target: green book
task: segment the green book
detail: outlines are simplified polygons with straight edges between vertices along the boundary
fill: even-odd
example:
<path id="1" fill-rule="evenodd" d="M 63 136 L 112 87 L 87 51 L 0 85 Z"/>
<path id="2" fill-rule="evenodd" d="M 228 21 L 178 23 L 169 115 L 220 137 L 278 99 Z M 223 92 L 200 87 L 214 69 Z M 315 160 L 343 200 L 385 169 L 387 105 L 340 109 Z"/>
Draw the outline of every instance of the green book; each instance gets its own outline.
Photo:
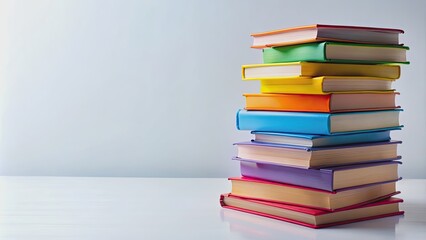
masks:
<path id="1" fill-rule="evenodd" d="M 264 63 L 279 63 L 305 61 L 320 62 L 354 63 L 379 64 L 395 63 L 404 64 L 410 64 L 406 59 L 406 52 L 410 49 L 406 46 L 398 45 L 378 45 L 354 43 L 332 42 L 316 42 L 314 43 L 309 43 L 263 49 L 263 59 Z"/>

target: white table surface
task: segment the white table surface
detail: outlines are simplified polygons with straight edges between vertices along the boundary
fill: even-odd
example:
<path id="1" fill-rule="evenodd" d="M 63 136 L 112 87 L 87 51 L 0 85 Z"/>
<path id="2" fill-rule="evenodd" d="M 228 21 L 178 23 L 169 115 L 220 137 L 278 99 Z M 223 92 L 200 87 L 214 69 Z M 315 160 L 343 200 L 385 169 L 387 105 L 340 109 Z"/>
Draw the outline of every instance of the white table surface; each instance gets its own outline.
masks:
<path id="1" fill-rule="evenodd" d="M 403 180 L 398 183 L 398 190 L 403 191 L 400 195 L 405 201 L 400 207 L 406 211 L 405 216 L 397 216 L 351 224 L 325 229 L 315 230 L 288 223 L 221 208 L 219 204 L 219 194 L 230 191 L 230 184 L 226 179 L 202 178 L 189 179 L 185 178 L 168 179 L 152 178 L 88 178 L 66 177 L 0 177 L 0 239 L 97 239 L 101 240 L 108 239 L 263 239 L 355 239 L 359 240 L 378 239 L 426 239 L 426 180 Z"/>

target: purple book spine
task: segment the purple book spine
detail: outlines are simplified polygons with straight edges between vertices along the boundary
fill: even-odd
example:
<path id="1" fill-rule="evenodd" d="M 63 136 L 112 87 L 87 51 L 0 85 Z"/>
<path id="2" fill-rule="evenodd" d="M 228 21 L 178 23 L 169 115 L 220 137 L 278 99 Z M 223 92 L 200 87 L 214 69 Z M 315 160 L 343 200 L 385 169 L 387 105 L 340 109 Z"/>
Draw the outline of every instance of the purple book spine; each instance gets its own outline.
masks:
<path id="1" fill-rule="evenodd" d="M 333 191 L 333 171 L 324 169 L 319 170 L 311 169 L 306 169 L 283 166 L 279 166 L 275 165 L 258 163 L 252 162 L 241 161 L 240 164 L 241 169 L 241 173 L 243 176 L 255 178 L 284 183 L 308 187 L 329 191 Z"/>

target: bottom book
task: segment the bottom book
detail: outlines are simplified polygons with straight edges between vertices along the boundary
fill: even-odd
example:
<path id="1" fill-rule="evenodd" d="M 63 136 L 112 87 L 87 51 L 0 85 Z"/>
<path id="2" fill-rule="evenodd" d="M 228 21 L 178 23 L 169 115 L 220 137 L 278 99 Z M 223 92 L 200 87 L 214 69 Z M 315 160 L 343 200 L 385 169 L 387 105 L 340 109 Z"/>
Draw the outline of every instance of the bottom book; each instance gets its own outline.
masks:
<path id="1" fill-rule="evenodd" d="M 404 214 L 404 212 L 399 210 L 399 204 L 404 200 L 392 197 L 387 199 L 357 207 L 332 212 L 304 207 L 257 200 L 234 196 L 227 194 L 222 194 L 220 198 L 220 203 L 222 207 L 258 215 L 284 221 L 312 228 L 323 228 L 338 225 L 385 217 Z"/>

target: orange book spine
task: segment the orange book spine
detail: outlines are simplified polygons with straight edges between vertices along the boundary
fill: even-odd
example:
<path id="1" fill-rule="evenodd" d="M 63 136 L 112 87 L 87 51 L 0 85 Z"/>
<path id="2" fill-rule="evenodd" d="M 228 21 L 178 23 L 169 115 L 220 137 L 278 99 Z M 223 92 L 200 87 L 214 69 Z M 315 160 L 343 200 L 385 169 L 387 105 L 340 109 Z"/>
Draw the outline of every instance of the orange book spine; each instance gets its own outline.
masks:
<path id="1" fill-rule="evenodd" d="M 330 112 L 330 102 L 331 96 L 330 94 L 326 95 L 288 94 L 243 94 L 246 98 L 246 110 L 257 110 L 280 111 L 296 111 L 319 112 Z"/>

